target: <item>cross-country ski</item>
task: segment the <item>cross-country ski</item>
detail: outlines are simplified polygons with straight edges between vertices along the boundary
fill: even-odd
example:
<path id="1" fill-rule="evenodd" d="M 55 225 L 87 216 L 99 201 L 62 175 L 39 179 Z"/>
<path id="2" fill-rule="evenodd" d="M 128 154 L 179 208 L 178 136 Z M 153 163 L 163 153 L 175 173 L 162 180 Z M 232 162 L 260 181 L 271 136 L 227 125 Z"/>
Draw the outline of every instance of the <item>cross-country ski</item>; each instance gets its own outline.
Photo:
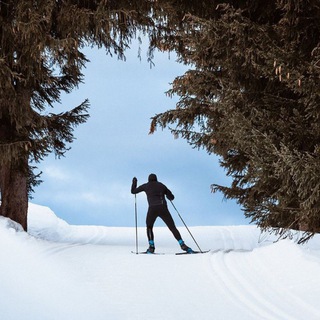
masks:
<path id="1" fill-rule="evenodd" d="M 201 251 L 183 252 L 178 252 L 174 253 L 166 252 L 155 252 L 151 253 L 147 251 L 143 251 L 139 252 L 131 251 L 132 254 L 143 255 L 147 254 L 148 255 L 168 255 L 172 254 L 177 255 L 189 255 L 198 254 L 202 254 L 210 252 L 210 250 L 205 250 L 207 251 Z"/>
<path id="2" fill-rule="evenodd" d="M 132 254 L 141 255 L 164 255 L 165 253 L 154 252 L 152 253 L 147 251 L 143 251 L 137 252 L 131 251 Z"/>
<path id="3" fill-rule="evenodd" d="M 207 251 L 200 251 L 184 252 L 180 252 L 174 254 L 176 255 L 189 255 L 198 254 L 202 254 L 210 252 L 210 250 L 205 250 Z"/>

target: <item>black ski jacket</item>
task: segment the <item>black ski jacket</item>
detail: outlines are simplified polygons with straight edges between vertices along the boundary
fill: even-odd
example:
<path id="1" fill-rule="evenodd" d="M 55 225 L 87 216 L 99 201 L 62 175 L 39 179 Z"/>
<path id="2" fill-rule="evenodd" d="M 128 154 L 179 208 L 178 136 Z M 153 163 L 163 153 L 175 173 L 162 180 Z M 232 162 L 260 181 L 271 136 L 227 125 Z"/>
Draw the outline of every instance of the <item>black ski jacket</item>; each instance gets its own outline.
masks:
<path id="1" fill-rule="evenodd" d="M 174 196 L 170 190 L 163 184 L 162 183 L 157 181 L 157 178 L 155 174 L 150 174 L 148 183 L 142 184 L 141 186 L 137 187 L 137 179 L 133 178 L 132 184 L 131 191 L 132 194 L 136 194 L 141 192 L 143 191 L 146 193 L 149 206 L 164 205 L 168 204 L 166 202 L 165 196 L 170 200 L 174 200 Z"/>

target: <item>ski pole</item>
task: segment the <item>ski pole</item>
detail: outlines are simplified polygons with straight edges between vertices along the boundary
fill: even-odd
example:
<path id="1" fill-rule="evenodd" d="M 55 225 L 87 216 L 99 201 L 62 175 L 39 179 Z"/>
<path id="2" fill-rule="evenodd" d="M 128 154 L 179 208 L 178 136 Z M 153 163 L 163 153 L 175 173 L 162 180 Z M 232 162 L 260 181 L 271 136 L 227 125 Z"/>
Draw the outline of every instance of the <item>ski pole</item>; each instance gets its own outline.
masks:
<path id="1" fill-rule="evenodd" d="M 197 246 L 200 252 L 203 253 L 203 252 L 199 246 L 197 242 L 190 231 L 183 219 L 175 206 L 172 201 L 171 199 L 170 201 L 173 207 L 177 213 L 179 217 L 183 223 L 190 235 Z"/>
<path id="2" fill-rule="evenodd" d="M 137 204 L 136 193 L 135 196 L 135 224 L 136 240 L 136 254 L 138 254 L 138 234 L 137 219 Z"/>

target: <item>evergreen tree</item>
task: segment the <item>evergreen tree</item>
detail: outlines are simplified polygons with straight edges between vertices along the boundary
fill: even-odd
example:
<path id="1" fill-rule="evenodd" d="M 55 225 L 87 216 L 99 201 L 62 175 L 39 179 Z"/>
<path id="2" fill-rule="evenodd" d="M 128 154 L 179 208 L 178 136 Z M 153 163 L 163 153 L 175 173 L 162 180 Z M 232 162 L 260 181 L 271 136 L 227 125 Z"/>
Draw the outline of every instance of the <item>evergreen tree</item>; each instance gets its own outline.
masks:
<path id="1" fill-rule="evenodd" d="M 150 0 L 138 0 L 134 1 L 120 0 L 115 1 L 103 0 L 0 0 L 0 186 L 1 198 L 0 215 L 8 217 L 20 223 L 26 231 L 27 222 L 28 195 L 39 182 L 39 175 L 35 173 L 32 163 L 40 161 L 52 151 L 59 157 L 64 155 L 73 139 L 73 128 L 86 121 L 88 117 L 87 111 L 89 104 L 87 100 L 71 110 L 58 114 L 48 112 L 60 99 L 61 92 L 69 93 L 83 81 L 81 69 L 88 62 L 82 51 L 83 47 L 92 46 L 105 49 L 107 54 L 114 55 L 120 59 L 125 59 L 124 53 L 134 38 L 147 34 L 150 39 L 150 50 L 148 54 L 150 61 L 158 44 L 157 38 L 171 34 L 175 27 L 177 10 L 191 1 L 181 2 L 178 7 L 178 2 L 169 0 L 154 1 Z M 174 17 L 172 25 L 168 25 L 168 13 Z"/>
<path id="2" fill-rule="evenodd" d="M 135 35 L 139 20 L 141 27 L 151 22 L 147 15 L 139 14 L 137 9 L 140 5 L 144 12 L 150 12 L 150 5 L 145 1 L 137 1 L 133 4 L 127 1 L 61 0 L 8 0 L 0 2 L 0 181 L 1 201 L 0 214 L 18 222 L 27 230 L 28 193 L 38 182 L 31 163 L 42 160 L 48 153 L 53 152 L 58 156 L 63 156 L 73 139 L 73 128 L 87 120 L 88 100 L 71 110 L 59 114 L 47 113 L 60 99 L 61 92 L 69 92 L 81 82 L 83 77 L 81 69 L 87 61 L 81 50 L 86 46 L 104 47 L 109 54 L 114 54 L 119 58 L 124 58 L 124 52 Z"/>
<path id="3" fill-rule="evenodd" d="M 34 0 L 18 1 L 0 1 L 0 181 L 1 201 L 0 214 L 9 217 L 27 227 L 27 195 L 38 182 L 31 163 L 42 160 L 48 153 L 55 152 L 57 156 L 62 156 L 73 139 L 73 127 L 87 120 L 88 100 L 69 111 L 57 115 L 46 111 L 59 101 L 61 92 L 69 92 L 82 81 L 81 69 L 87 61 L 81 50 L 88 45 L 102 47 L 119 58 L 124 58 L 124 52 L 138 31 L 148 35 L 150 40 L 149 58 L 155 48 L 165 51 L 176 51 L 181 62 L 194 67 L 174 81 L 169 94 L 179 94 L 180 100 L 176 109 L 155 116 L 152 121 L 151 132 L 159 125 L 163 127 L 174 124 L 173 133 L 187 139 L 194 147 L 203 147 L 209 152 L 220 156 L 222 165 L 233 179 L 231 187 L 213 185 L 213 191 L 221 190 L 227 198 L 235 198 L 244 208 L 245 214 L 264 229 L 275 228 L 282 234 L 293 228 L 307 231 L 303 239 L 320 230 L 318 169 L 319 155 L 319 92 L 318 88 L 320 52 L 318 23 L 320 10 L 316 0 L 276 0 L 265 2 L 261 0 L 229 1 L 157 0 L 118 1 L 96 0 Z"/>
<path id="4" fill-rule="evenodd" d="M 173 133 L 184 138 L 194 147 L 203 148 L 220 156 L 222 166 L 233 179 L 231 187 L 212 185 L 213 191 L 222 191 L 226 198 L 234 198 L 243 206 L 246 216 L 263 229 L 273 230 L 283 236 L 289 235 L 291 229 L 304 230 L 301 243 L 320 230 L 320 161 L 319 157 L 320 133 L 319 127 L 320 101 L 319 83 L 320 79 L 320 7 L 318 1 L 284 0 L 263 1 L 259 0 L 243 1 L 202 1 L 201 5 L 215 10 L 186 12 L 175 33 L 157 39 L 159 48 L 164 45 L 166 50 L 176 50 L 180 61 L 194 67 L 183 75 L 176 78 L 169 93 L 181 97 L 176 108 L 155 116 L 151 124 L 151 132 L 155 131 L 157 126 L 169 126 Z"/>

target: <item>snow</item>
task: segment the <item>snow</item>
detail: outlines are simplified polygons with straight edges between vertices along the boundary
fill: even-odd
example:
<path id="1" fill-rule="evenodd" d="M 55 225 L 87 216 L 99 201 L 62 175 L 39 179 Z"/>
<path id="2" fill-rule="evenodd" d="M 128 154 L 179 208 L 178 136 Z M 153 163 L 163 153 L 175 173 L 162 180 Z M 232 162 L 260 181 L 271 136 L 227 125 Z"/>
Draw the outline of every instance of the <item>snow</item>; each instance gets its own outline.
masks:
<path id="1" fill-rule="evenodd" d="M 47 207 L 29 204 L 29 233 L 23 232 L 20 226 L 7 218 L 0 217 L 0 309 L 1 319 L 8 320 L 98 320 L 102 319 L 139 320 L 194 320 L 256 319 L 311 320 L 320 319 L 320 311 L 318 299 L 320 292 L 320 235 L 315 237 L 305 245 L 297 245 L 295 240 L 283 240 L 275 242 L 276 238 L 267 234 L 262 234 L 255 226 L 205 227 L 190 227 L 191 231 L 202 250 L 211 249 L 208 254 L 174 256 L 179 249 L 175 240 L 168 230 L 162 227 L 155 228 L 156 251 L 165 255 L 141 255 L 131 254 L 135 249 L 135 228 L 91 226 L 73 226 L 60 219 Z M 139 228 L 139 249 L 146 250 L 145 228 Z M 180 230 L 187 245 L 197 248 L 184 227 Z"/>

